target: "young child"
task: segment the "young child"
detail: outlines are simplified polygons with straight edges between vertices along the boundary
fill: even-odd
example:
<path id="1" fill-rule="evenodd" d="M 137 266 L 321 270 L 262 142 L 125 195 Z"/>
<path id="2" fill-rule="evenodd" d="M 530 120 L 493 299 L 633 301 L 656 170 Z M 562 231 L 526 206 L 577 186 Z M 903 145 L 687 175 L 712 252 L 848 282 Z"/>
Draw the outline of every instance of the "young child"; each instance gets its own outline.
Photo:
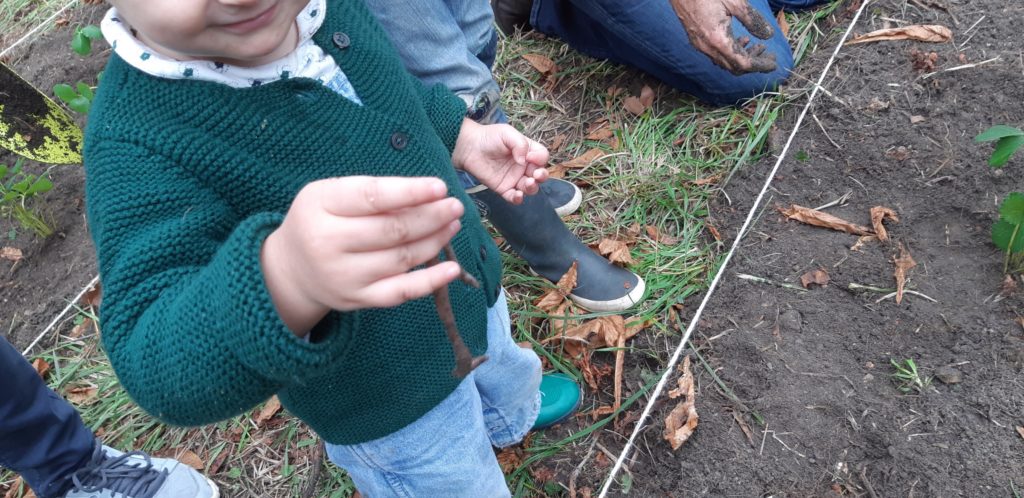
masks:
<path id="1" fill-rule="evenodd" d="M 122 384 L 143 408 L 170 423 L 192 425 L 211 423 L 242 413 L 274 394 L 328 443 L 328 457 L 348 471 L 357 487 L 369 496 L 505 496 L 509 493 L 491 447 L 516 443 L 533 425 L 540 406 L 541 363 L 535 354 L 514 344 L 500 281 L 500 257 L 452 168 L 463 168 L 511 203 L 520 202 L 546 179 L 547 150 L 506 125 L 483 126 L 464 118 L 466 104 L 440 86 L 426 88 L 410 76 L 361 0 L 115 0 L 102 28 L 114 49 L 90 115 L 85 144 L 88 213 L 104 284 L 103 343 Z M 430 293 L 447 285 L 459 330 L 471 353 L 491 358 L 463 380 L 453 378 L 454 357 Z M 458 260 L 423 268 L 450 241 Z M 574 409 L 579 390 L 573 384 L 568 397 L 555 399 L 565 416 Z M 482 283 L 478 290 L 456 281 L 461 267 Z"/>

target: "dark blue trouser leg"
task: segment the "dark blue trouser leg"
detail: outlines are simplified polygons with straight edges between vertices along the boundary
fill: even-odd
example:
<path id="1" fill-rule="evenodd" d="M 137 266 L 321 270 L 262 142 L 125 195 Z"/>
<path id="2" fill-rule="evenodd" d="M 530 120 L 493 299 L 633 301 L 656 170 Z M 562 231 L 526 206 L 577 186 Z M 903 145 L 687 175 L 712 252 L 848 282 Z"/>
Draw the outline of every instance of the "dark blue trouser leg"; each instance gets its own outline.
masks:
<path id="1" fill-rule="evenodd" d="M 775 54 L 778 67 L 773 73 L 757 73 L 735 76 L 716 65 L 705 55 L 692 46 L 686 33 L 668 0 L 534 0 L 531 23 L 540 32 L 560 38 L 574 48 L 593 57 L 607 59 L 643 70 L 673 87 L 714 105 L 731 105 L 767 90 L 772 90 L 788 76 L 793 66 L 792 52 L 772 15 L 772 7 L 791 9 L 803 8 L 818 3 L 822 0 L 770 0 L 751 0 L 751 4 L 769 20 L 776 34 L 767 41 L 755 40 L 766 45 L 767 50 Z M 737 37 L 751 35 L 735 18 L 732 29 Z"/>
<path id="2" fill-rule="evenodd" d="M 84 425 L 75 409 L 66 401 L 47 387 L 34 369 L 6 339 L 0 338 L 0 466 L 18 472 L 40 498 L 59 496 L 69 484 L 65 478 L 88 461 L 96 443 L 93 433 Z"/>

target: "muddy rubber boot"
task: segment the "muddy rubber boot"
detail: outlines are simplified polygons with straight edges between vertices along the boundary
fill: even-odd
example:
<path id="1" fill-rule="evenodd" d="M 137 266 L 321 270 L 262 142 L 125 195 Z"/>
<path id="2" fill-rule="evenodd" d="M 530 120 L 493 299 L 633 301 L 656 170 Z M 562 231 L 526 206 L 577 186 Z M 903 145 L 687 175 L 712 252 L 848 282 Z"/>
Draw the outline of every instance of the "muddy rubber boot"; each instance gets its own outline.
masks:
<path id="1" fill-rule="evenodd" d="M 645 284 L 639 276 L 608 261 L 583 244 L 568 228 L 555 211 L 543 191 L 531 196 L 525 196 L 523 203 L 517 206 L 509 203 L 492 191 L 486 189 L 470 194 L 483 214 L 501 234 L 514 252 L 524 259 L 535 273 L 553 282 L 557 282 L 569 269 L 574 261 L 578 262 L 577 286 L 569 296 L 579 306 L 594 312 L 623 311 L 630 308 L 644 297 Z"/>

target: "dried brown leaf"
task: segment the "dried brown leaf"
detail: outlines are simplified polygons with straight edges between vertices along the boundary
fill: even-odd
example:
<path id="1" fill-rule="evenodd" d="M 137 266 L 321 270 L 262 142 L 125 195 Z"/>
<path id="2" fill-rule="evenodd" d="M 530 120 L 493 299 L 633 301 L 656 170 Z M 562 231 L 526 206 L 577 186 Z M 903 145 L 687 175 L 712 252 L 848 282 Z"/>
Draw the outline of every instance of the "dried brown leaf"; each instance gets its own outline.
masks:
<path id="1" fill-rule="evenodd" d="M 254 421 L 257 426 L 262 425 L 276 415 L 281 409 L 281 405 L 280 401 L 276 395 L 274 395 L 266 402 L 260 412 L 254 417 Z"/>
<path id="2" fill-rule="evenodd" d="M 85 386 L 68 388 L 65 396 L 67 400 L 76 405 L 82 406 L 91 404 L 95 402 L 97 397 L 98 391 L 97 387 Z"/>
<path id="3" fill-rule="evenodd" d="M 940 25 L 912 25 L 902 27 L 876 30 L 866 34 L 857 36 L 846 42 L 846 45 L 892 40 L 910 40 L 926 42 L 943 43 L 952 40 L 952 31 L 947 27 Z"/>
<path id="4" fill-rule="evenodd" d="M 557 69 L 556 64 L 549 58 L 540 54 L 525 54 L 521 56 L 529 62 L 531 66 L 544 76 L 552 75 Z"/>
<path id="5" fill-rule="evenodd" d="M 585 137 L 588 140 L 602 141 L 607 140 L 613 137 L 614 133 L 608 120 L 606 119 L 602 119 L 593 123 L 588 127 L 588 131 Z"/>
<path id="6" fill-rule="evenodd" d="M 23 498 L 36 498 L 36 496 L 32 490 L 24 482 L 20 476 L 17 476 L 11 486 L 5 494 L 3 498 L 16 498 L 20 496 Z M 25 494 L 19 496 L 19 492 L 23 487 L 25 490 Z"/>
<path id="7" fill-rule="evenodd" d="M 809 288 L 813 285 L 817 285 L 823 287 L 829 283 L 830 279 L 828 273 L 821 269 L 817 269 L 810 271 L 801 276 L 800 280 L 801 284 L 804 288 Z"/>
<path id="8" fill-rule="evenodd" d="M 1018 289 L 1018 285 L 1016 281 L 1013 276 L 1008 274 L 1005 277 L 1001 285 L 1000 294 L 1005 297 L 1008 297 L 1016 293 Z"/>
<path id="9" fill-rule="evenodd" d="M 644 113 L 646 109 L 643 105 L 638 97 L 630 96 L 623 99 L 623 108 L 632 114 L 636 115 L 640 115 Z"/>
<path id="10" fill-rule="evenodd" d="M 32 363 L 33 368 L 34 368 L 41 378 L 45 379 L 47 374 L 51 368 L 50 364 L 45 360 L 41 358 L 36 358 Z"/>
<path id="11" fill-rule="evenodd" d="M 721 173 L 716 175 L 713 175 L 708 177 L 702 178 L 697 179 L 691 182 L 689 182 L 696 186 L 701 186 L 718 183 L 722 177 Z"/>
<path id="12" fill-rule="evenodd" d="M 185 449 L 177 452 L 173 455 L 173 458 L 186 465 L 198 471 L 204 470 L 205 466 L 205 462 L 197 454 L 190 450 Z"/>
<path id="13" fill-rule="evenodd" d="M 860 251 L 866 243 L 876 241 L 878 240 L 878 237 L 874 235 L 866 235 L 858 238 L 857 242 L 852 246 L 850 248 L 851 251 Z"/>
<path id="14" fill-rule="evenodd" d="M 755 445 L 752 432 L 749 426 L 745 421 L 740 413 L 734 410 L 733 409 L 732 414 L 735 420 L 748 440 L 749 443 L 753 446 Z"/>
<path id="15" fill-rule="evenodd" d="M 917 265 L 911 256 L 908 250 L 905 249 L 904 245 L 900 242 L 899 249 L 900 256 L 894 261 L 895 265 L 895 270 L 894 275 L 896 282 L 897 293 L 895 297 L 896 303 L 900 304 L 903 297 L 907 273 Z"/>
<path id="16" fill-rule="evenodd" d="M 1024 427 L 1018 426 L 1014 428 L 1016 429 L 1016 430 L 1021 437 L 1024 438 Z"/>
<path id="17" fill-rule="evenodd" d="M 888 234 L 883 222 L 887 218 L 897 223 L 899 222 L 899 218 L 895 211 L 889 208 L 881 206 L 877 206 L 870 209 L 871 222 L 879 240 L 885 242 L 889 240 Z"/>
<path id="18" fill-rule="evenodd" d="M 559 309 L 567 297 L 576 286 L 578 262 L 574 262 L 570 268 L 560 279 L 556 284 L 554 288 L 549 291 L 534 303 L 537 308 L 546 313 L 550 314 Z"/>
<path id="19" fill-rule="evenodd" d="M 653 105 L 655 98 L 655 94 L 652 88 L 645 84 L 641 91 L 639 99 L 641 104 L 645 106 L 645 108 L 649 108 Z"/>
<path id="20" fill-rule="evenodd" d="M 706 222 L 705 226 L 709 232 L 716 241 L 722 241 L 722 237 L 720 233 L 717 228 L 710 223 Z"/>
<path id="21" fill-rule="evenodd" d="M 665 430 L 663 436 L 670 444 L 673 450 L 678 450 L 689 438 L 697 427 L 699 419 L 695 406 L 695 389 L 693 376 L 690 370 L 690 360 L 688 355 L 680 368 L 681 374 L 676 388 L 669 392 L 669 396 L 674 399 L 682 396 L 686 398 L 676 405 L 665 419 Z"/>
<path id="22" fill-rule="evenodd" d="M 97 283 L 84 294 L 80 302 L 84 306 L 99 307 L 102 300 L 102 283 L 97 280 Z"/>
<path id="23" fill-rule="evenodd" d="M 23 254 L 21 249 L 13 247 L 2 247 L 0 250 L 0 259 L 5 259 L 10 261 L 17 262 L 23 258 Z"/>
<path id="24" fill-rule="evenodd" d="M 926 119 L 925 117 L 918 115 L 914 115 L 910 117 L 910 120 L 911 124 L 917 124 L 925 121 Z"/>
<path id="25" fill-rule="evenodd" d="M 82 322 L 74 326 L 68 335 L 72 338 L 75 339 L 82 337 L 86 332 L 93 328 L 94 324 L 93 320 L 90 318 L 85 318 Z"/>
<path id="26" fill-rule="evenodd" d="M 548 148 L 551 153 L 556 152 L 561 150 L 564 144 L 567 139 L 567 135 L 563 134 L 557 134 L 552 140 Z"/>
<path id="27" fill-rule="evenodd" d="M 811 225 L 828 228 L 856 235 L 874 235 L 874 233 L 870 228 L 860 225 L 854 224 L 832 215 L 813 209 L 794 204 L 789 208 L 779 210 L 782 214 L 789 218 Z"/>
<path id="28" fill-rule="evenodd" d="M 620 263 L 627 265 L 633 264 L 635 262 L 631 255 L 629 245 L 625 242 L 620 240 L 608 238 L 603 238 L 598 244 L 598 249 L 599 253 L 607 257 L 611 262 Z"/>
<path id="29" fill-rule="evenodd" d="M 588 167 L 595 161 L 607 155 L 604 150 L 597 148 L 593 148 L 574 158 L 559 164 L 555 166 L 567 169 L 579 169 Z"/>
<path id="30" fill-rule="evenodd" d="M 779 26 L 782 34 L 784 38 L 789 39 L 790 27 L 788 22 L 786 18 L 784 10 L 780 10 L 777 15 L 776 19 Z"/>
<path id="31" fill-rule="evenodd" d="M 657 242 L 664 245 L 676 245 L 680 243 L 679 239 L 672 237 L 661 232 L 656 226 L 646 225 L 645 230 L 648 237 Z"/>
<path id="32" fill-rule="evenodd" d="M 501 450 L 497 456 L 497 460 L 502 470 L 506 475 L 510 474 L 518 468 L 523 463 L 523 457 L 522 450 L 517 447 L 509 447 Z"/>

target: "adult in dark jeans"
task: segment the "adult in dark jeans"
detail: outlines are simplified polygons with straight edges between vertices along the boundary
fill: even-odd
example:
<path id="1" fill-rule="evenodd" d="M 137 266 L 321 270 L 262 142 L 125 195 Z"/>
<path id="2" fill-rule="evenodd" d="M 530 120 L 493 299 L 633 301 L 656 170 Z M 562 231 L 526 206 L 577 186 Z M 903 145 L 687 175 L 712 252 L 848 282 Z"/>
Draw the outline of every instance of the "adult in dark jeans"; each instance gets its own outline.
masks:
<path id="1" fill-rule="evenodd" d="M 70 404 L 47 387 L 35 370 L 5 339 L 0 338 L 0 466 L 18 472 L 39 498 L 79 498 L 100 497 L 149 498 L 217 498 L 219 493 L 215 485 L 196 471 L 172 459 L 152 458 L 141 452 L 122 453 L 99 443 Z"/>
<path id="2" fill-rule="evenodd" d="M 638 68 L 658 78 L 667 84 L 713 105 L 732 105 L 766 91 L 773 90 L 790 75 L 794 63 L 791 49 L 772 14 L 773 10 L 793 11 L 819 4 L 821 0 L 492 0 L 496 21 L 506 34 L 530 26 L 547 35 L 558 37 L 580 52 Z"/>

